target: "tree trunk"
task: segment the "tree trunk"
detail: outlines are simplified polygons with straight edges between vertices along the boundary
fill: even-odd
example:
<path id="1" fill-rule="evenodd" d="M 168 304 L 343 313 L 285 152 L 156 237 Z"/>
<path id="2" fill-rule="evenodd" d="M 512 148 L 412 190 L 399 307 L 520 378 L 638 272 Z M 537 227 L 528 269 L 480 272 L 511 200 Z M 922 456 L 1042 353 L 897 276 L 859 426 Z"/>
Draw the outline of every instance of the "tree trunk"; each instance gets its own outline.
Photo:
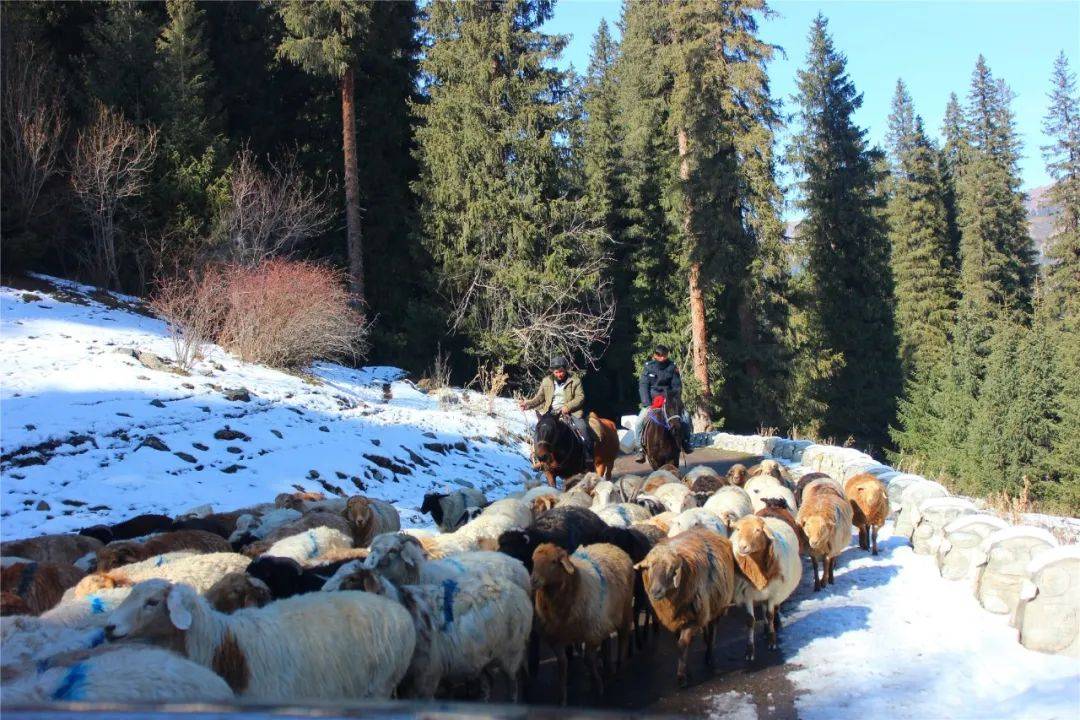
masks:
<path id="1" fill-rule="evenodd" d="M 341 80 L 344 168 L 346 201 L 347 247 L 349 266 L 350 290 L 362 304 L 365 299 L 363 252 L 360 215 L 360 198 L 356 141 L 354 84 L 354 71 L 350 67 L 342 76 Z"/>
<path id="2" fill-rule="evenodd" d="M 695 432 L 704 432 L 709 429 L 712 392 L 708 369 L 708 355 L 706 317 L 704 298 L 701 282 L 701 262 L 698 256 L 697 240 L 694 233 L 692 220 L 693 206 L 687 184 L 690 178 L 688 136 L 685 129 L 680 128 L 678 132 L 678 145 L 680 162 L 679 175 L 683 184 L 684 200 L 683 230 L 689 244 L 690 267 L 689 272 L 689 297 L 691 321 L 692 358 L 693 370 L 700 387 L 700 398 L 694 413 L 693 422 Z"/>

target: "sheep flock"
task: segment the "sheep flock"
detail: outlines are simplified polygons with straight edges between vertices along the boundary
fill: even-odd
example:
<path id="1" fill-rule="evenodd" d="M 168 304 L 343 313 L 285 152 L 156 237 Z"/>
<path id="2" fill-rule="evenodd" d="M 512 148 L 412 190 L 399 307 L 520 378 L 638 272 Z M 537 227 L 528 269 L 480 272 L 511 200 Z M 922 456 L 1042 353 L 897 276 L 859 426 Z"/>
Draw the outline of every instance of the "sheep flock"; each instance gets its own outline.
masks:
<path id="1" fill-rule="evenodd" d="M 986 573 L 978 584 L 987 609 L 1036 620 L 1054 613 L 1038 604 L 1039 583 L 1054 563 L 1079 561 L 1050 538 L 1003 528 L 1002 522 L 960 502 L 943 502 L 936 488 L 886 484 L 871 472 L 836 478 L 820 472 L 793 479 L 785 466 L 770 458 L 749 469 L 737 464 L 725 476 L 700 466 L 681 477 L 674 466 L 609 482 L 590 473 L 568 480 L 564 492 L 543 485 L 491 503 L 475 489 L 428 495 L 423 504 L 438 530 L 403 530 L 395 507 L 375 498 L 286 493 L 262 505 L 217 514 L 205 506 L 181 516 L 141 515 L 110 526 L 96 525 L 77 534 L 44 536 L 2 543 L 0 696 L 6 708 L 50 702 L 335 702 L 395 698 L 489 698 L 496 687 L 513 700 L 542 672 L 557 672 L 560 701 L 566 703 L 569 656 L 580 655 L 596 692 L 631 654 L 647 652 L 660 628 L 676 635 L 679 652 L 676 668 L 662 668 L 685 686 L 696 672 L 687 661 L 692 644 L 703 641 L 709 664 L 723 615 L 746 617 L 746 661 L 756 658 L 756 626 L 761 625 L 768 650 L 779 649 L 782 607 L 801 581 L 805 557 L 813 568 L 815 592 L 829 587 L 836 561 L 857 528 L 861 551 L 877 554 L 877 529 L 898 509 L 921 553 L 936 555 L 944 578 Z M 1056 548 L 1025 581 L 1008 584 L 1008 569 L 992 574 L 1003 553 L 994 549 L 1009 548 L 1030 560 L 1044 548 Z M 555 666 L 538 664 L 544 645 L 555 654 Z M 1033 627 L 1035 642 L 1065 642 Z M 1063 647 L 1038 650 L 1078 653 L 1075 636 Z"/>

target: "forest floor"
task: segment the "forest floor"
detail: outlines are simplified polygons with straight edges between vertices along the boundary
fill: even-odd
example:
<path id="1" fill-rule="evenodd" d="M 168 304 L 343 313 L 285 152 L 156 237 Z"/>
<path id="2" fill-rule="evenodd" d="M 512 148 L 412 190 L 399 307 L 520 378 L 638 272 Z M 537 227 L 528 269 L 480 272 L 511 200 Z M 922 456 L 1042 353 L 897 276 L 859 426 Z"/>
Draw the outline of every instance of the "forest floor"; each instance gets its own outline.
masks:
<path id="1" fill-rule="evenodd" d="M 299 488 L 346 494 L 362 492 L 394 502 L 406 527 L 431 524 L 417 510 L 424 492 L 472 483 L 494 499 L 519 489 L 534 476 L 527 458 L 530 419 L 512 403 L 454 389 L 425 394 L 391 367 L 352 369 L 324 362 L 299 375 L 241 362 L 213 345 L 187 375 L 168 362 L 170 343 L 164 323 L 146 315 L 138 301 L 65 282 L 40 278 L 0 291 L 0 536 L 4 539 L 67 531 L 144 512 L 177 513 L 208 502 L 221 511 L 274 499 L 274 494 Z M 969 583 L 942 580 L 931 557 L 915 555 L 902 538 L 891 537 L 891 523 L 882 531 L 877 558 L 852 546 L 839 558 L 835 584 L 815 594 L 807 563 L 798 590 L 785 606 L 780 652 L 768 651 L 758 626 L 758 659 L 748 666 L 743 659 L 746 633 L 742 612 L 734 609 L 721 625 L 717 666 L 707 671 L 700 639 L 692 647 L 689 689 L 676 688 L 674 640 L 663 631 L 621 668 L 599 697 L 592 691 L 578 659 L 572 664 L 570 702 L 577 707 L 631 714 L 648 713 L 744 719 L 753 718 L 988 717 L 1080 718 L 1080 666 L 1075 659 L 1037 654 L 1020 647 L 1006 617 L 985 612 L 974 599 Z M 555 701 L 553 658 L 548 657 L 526 699 L 544 705 Z M 757 460 L 702 447 L 686 460 L 725 470 L 732 462 Z M 647 471 L 626 456 L 617 465 L 618 473 Z"/>

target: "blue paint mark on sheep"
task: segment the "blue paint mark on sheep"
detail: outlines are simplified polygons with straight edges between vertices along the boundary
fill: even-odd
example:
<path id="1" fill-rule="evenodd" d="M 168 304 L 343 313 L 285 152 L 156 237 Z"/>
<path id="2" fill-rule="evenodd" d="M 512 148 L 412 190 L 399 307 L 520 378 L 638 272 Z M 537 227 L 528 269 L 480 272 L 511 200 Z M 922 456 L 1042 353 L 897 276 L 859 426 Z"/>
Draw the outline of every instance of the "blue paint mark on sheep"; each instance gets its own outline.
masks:
<path id="1" fill-rule="evenodd" d="M 616 512 L 622 520 L 628 524 L 632 522 L 628 515 L 626 508 L 620 505 L 615 506 Z"/>
<path id="2" fill-rule="evenodd" d="M 443 623 L 442 630 L 446 631 L 454 619 L 453 610 L 454 597 L 458 589 L 457 583 L 451 579 L 447 579 L 442 582 L 443 592 Z"/>
<path id="3" fill-rule="evenodd" d="M 314 559 L 319 553 L 319 545 L 314 530 L 308 530 L 308 539 L 311 543 L 312 546 L 307 555 L 307 559 Z"/>
<path id="4" fill-rule="evenodd" d="M 600 601 L 603 602 L 605 598 L 607 589 L 606 586 L 606 579 L 599 564 L 590 555 L 583 551 L 579 550 L 574 553 L 573 557 L 586 561 L 590 564 L 598 577 L 600 589 Z"/>
<path id="5" fill-rule="evenodd" d="M 106 612 L 105 602 L 99 597 L 95 595 L 89 596 L 91 614 L 102 614 Z"/>
<path id="6" fill-rule="evenodd" d="M 163 555 L 158 555 L 156 563 L 156 567 L 160 567 L 165 564 L 165 556 Z"/>
<path id="7" fill-rule="evenodd" d="M 85 663 L 77 663 L 69 668 L 60 685 L 51 695 L 51 700 L 62 701 L 76 701 L 82 699 L 85 690 L 86 674 L 86 668 Z"/>
<path id="8" fill-rule="evenodd" d="M 466 569 L 463 563 L 458 560 L 451 557 L 443 559 L 446 563 L 450 565 L 456 570 L 460 573 L 466 573 Z"/>
<path id="9" fill-rule="evenodd" d="M 706 544 L 707 573 L 707 577 L 710 582 L 713 580 L 715 565 L 715 558 L 711 548 Z"/>
<path id="10" fill-rule="evenodd" d="M 36 671 L 39 675 L 43 673 L 48 670 L 51 666 L 51 658 L 48 658 L 40 660 L 36 663 Z"/>
<path id="11" fill-rule="evenodd" d="M 90 641 L 89 648 L 95 648 L 103 644 L 106 639 L 105 630 L 102 628 L 95 632 L 91 637 Z"/>

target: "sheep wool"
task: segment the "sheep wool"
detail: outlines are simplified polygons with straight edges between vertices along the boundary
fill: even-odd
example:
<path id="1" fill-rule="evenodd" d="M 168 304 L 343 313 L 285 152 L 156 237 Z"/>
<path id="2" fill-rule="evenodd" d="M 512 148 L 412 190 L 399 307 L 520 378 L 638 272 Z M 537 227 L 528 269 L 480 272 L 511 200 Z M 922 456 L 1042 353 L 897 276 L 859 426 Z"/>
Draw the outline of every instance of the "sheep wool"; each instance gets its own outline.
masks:
<path id="1" fill-rule="evenodd" d="M 819 486 L 817 490 L 809 487 L 803 497 L 803 504 L 798 508 L 797 522 L 806 534 L 814 573 L 815 591 L 834 581 L 834 572 L 835 560 L 851 542 L 852 510 L 850 502 L 827 486 Z M 818 578 L 817 564 L 819 559 L 823 560 L 824 565 L 821 579 Z"/>
<path id="2" fill-rule="evenodd" d="M 87 553 L 95 552 L 103 547 L 102 542 L 94 538 L 80 535 L 54 534 L 19 540 L 0 543 L 0 555 L 21 557 L 38 562 L 58 564 L 73 564 Z"/>
<path id="3" fill-rule="evenodd" d="M 798 539 L 793 529 L 784 520 L 768 517 L 749 516 L 741 519 L 733 526 L 731 538 L 736 569 L 734 601 L 747 609 L 748 639 L 746 653 L 747 660 L 753 660 L 755 655 L 754 630 L 754 606 L 764 604 L 764 614 L 770 649 L 778 649 L 777 632 L 778 628 L 777 617 L 778 608 L 797 588 L 802 575 Z"/>
<path id="4" fill-rule="evenodd" d="M 353 538 L 340 530 L 321 526 L 279 540 L 269 547 L 263 554 L 269 556 L 290 558 L 300 563 L 310 562 L 324 553 L 353 546 Z"/>
<path id="5" fill-rule="evenodd" d="M 752 502 L 748 493 L 741 487 L 731 485 L 720 488 L 708 499 L 702 507 L 717 515 L 729 528 L 737 520 L 743 516 L 753 514 Z"/>
<path id="6" fill-rule="evenodd" d="M 613 527 L 629 527 L 635 523 L 647 521 L 651 516 L 648 510 L 639 505 L 632 503 L 619 503 L 601 508 L 595 512 L 605 523 Z"/>
<path id="7" fill-rule="evenodd" d="M 703 508 L 692 508 L 681 513 L 673 520 L 667 535 L 672 537 L 692 528 L 701 527 L 711 530 L 727 538 L 729 534 L 727 526 L 712 512 Z"/>
<path id="8" fill-rule="evenodd" d="M 872 554 L 877 555 L 877 535 L 879 528 L 883 526 L 889 513 L 889 498 L 885 484 L 875 476 L 869 473 L 861 473 L 852 476 L 845 482 L 844 493 L 852 508 L 852 522 L 859 531 L 859 546 L 865 550 L 871 550 Z"/>

